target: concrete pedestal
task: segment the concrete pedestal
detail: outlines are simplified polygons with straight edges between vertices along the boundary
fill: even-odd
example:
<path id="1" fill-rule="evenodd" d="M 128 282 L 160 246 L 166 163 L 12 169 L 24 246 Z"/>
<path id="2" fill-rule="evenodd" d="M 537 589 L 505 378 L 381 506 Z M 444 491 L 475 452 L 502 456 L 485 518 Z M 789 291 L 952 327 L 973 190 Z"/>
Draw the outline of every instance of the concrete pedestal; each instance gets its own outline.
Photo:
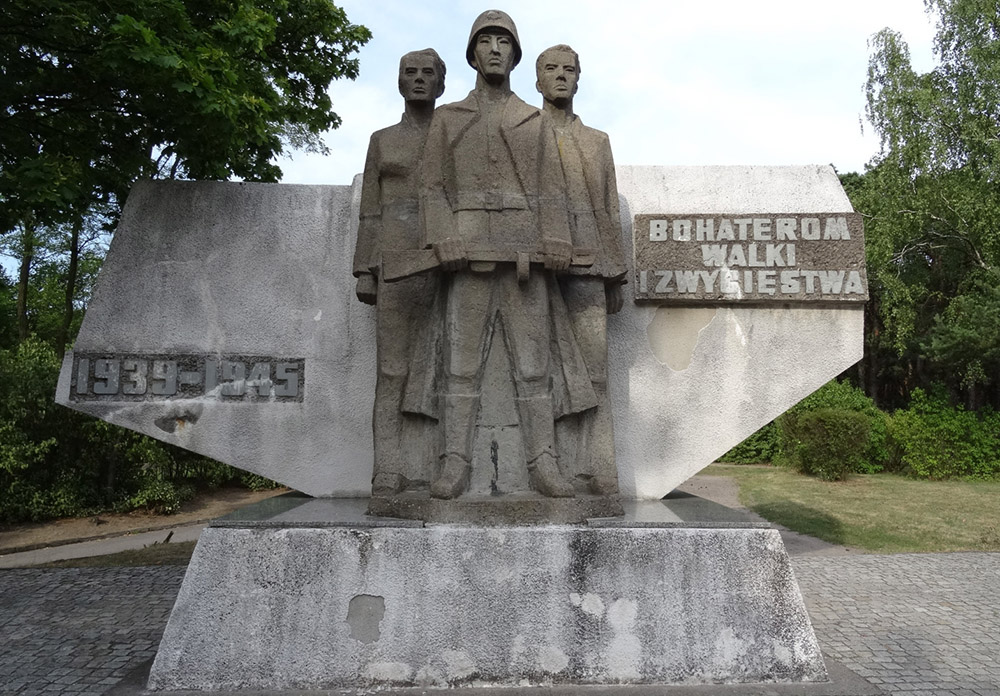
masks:
<path id="1" fill-rule="evenodd" d="M 631 504 L 627 518 L 596 520 L 581 526 L 517 527 L 426 526 L 359 515 L 360 502 L 278 498 L 264 519 L 245 514 L 205 530 L 195 552 L 148 680 L 151 690 L 195 690 L 325 688 L 364 689 L 395 686 L 521 686 L 539 684 L 678 684 L 825 681 L 823 661 L 779 534 L 766 526 L 738 523 L 665 503 Z M 687 516 L 710 520 L 692 526 Z"/>

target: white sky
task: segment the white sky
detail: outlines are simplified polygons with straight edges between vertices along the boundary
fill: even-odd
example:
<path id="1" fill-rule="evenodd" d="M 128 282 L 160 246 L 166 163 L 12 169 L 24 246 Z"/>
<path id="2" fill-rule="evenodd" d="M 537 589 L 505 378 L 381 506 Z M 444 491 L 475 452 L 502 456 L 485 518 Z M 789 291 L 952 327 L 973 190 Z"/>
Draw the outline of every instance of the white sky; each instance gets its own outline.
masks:
<path id="1" fill-rule="evenodd" d="M 331 89 L 334 107 L 344 123 L 326 136 L 330 157 L 300 153 L 279 161 L 286 183 L 347 184 L 362 170 L 370 132 L 397 122 L 404 107 L 396 85 L 399 56 L 406 52 L 432 46 L 448 64 L 446 90 L 438 105 L 463 99 L 474 84 L 474 73 L 463 57 L 471 23 L 481 11 L 495 7 L 509 13 L 516 23 L 525 57 L 512 74 L 512 89 L 529 104 L 541 104 L 534 86 L 534 60 L 542 50 L 556 43 L 569 43 L 581 55 L 581 79 L 574 109 L 588 125 L 609 132 L 617 164 L 700 165 L 723 164 L 779 165 L 832 163 L 840 172 L 861 171 L 877 150 L 877 141 L 866 121 L 862 132 L 865 80 L 871 35 L 886 26 L 902 33 L 910 47 L 914 68 L 921 73 L 933 68 L 931 49 L 934 27 L 921 0 L 661 0 L 657 2 L 590 0 L 511 0 L 492 6 L 489 0 L 338 0 L 352 22 L 368 26 L 374 37 L 360 52 L 360 77 L 354 82 L 336 81 Z"/>

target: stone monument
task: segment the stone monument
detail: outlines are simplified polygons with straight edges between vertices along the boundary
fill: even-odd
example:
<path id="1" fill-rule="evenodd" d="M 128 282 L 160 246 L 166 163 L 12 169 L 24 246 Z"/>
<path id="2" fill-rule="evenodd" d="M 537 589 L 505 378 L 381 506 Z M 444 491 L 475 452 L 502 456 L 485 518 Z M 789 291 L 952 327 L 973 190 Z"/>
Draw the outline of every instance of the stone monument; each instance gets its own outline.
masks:
<path id="1" fill-rule="evenodd" d="M 200 539 L 149 676 L 150 690 L 333 689 L 580 684 L 685 684 L 823 681 L 825 667 L 778 531 L 697 499 L 660 498 L 713 459 L 860 358 L 866 285 L 862 228 L 831 167 L 614 167 L 607 135 L 584 126 L 573 110 L 580 58 L 563 43 L 541 52 L 535 68 L 543 108 L 530 107 L 509 91 L 509 74 L 523 54 L 515 24 L 495 9 L 474 20 L 465 57 L 478 76 L 471 95 L 430 113 L 444 81 L 444 63 L 428 50 L 405 55 L 399 64 L 404 120 L 373 135 L 364 174 L 349 187 L 145 181 L 131 193 L 73 352 L 66 356 L 56 397 L 61 403 L 280 481 L 306 494 L 288 494 L 212 523 Z"/>

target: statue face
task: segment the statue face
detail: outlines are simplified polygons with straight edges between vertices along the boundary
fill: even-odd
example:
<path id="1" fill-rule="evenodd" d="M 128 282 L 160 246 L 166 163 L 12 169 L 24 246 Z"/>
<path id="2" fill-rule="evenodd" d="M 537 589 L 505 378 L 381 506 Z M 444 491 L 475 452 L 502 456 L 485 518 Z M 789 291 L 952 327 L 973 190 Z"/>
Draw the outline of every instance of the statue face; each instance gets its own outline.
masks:
<path id="1" fill-rule="evenodd" d="M 577 91 L 579 76 L 574 55 L 569 52 L 556 50 L 545 53 L 538 71 L 536 87 L 546 101 L 558 104 L 568 102 Z"/>
<path id="2" fill-rule="evenodd" d="M 408 55 L 402 61 L 399 76 L 399 90 L 405 101 L 410 102 L 433 102 L 442 94 L 442 77 L 435 62 L 432 57 L 424 55 Z"/>
<path id="3" fill-rule="evenodd" d="M 514 53 L 513 37 L 507 32 L 500 30 L 480 32 L 476 37 L 473 52 L 477 69 L 488 81 L 502 80 L 508 76 L 513 67 Z"/>

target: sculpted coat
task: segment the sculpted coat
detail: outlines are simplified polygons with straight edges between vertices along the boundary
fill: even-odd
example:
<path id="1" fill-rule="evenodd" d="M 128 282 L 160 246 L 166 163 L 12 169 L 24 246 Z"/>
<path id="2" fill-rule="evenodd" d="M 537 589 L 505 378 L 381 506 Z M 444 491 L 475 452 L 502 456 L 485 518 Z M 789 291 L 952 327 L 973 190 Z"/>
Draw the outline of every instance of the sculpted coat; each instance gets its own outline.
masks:
<path id="1" fill-rule="evenodd" d="M 404 485 L 429 480 L 428 464 L 435 457 L 437 446 L 436 424 L 402 413 L 402 399 L 413 361 L 422 359 L 416 351 L 426 315 L 432 311 L 438 293 L 438 277 L 434 274 L 420 274 L 391 283 L 378 282 L 376 313 L 377 379 L 373 423 L 375 455 L 373 477 L 375 491 L 395 491 Z M 404 114 L 401 123 L 376 132 L 371 137 L 363 180 L 358 240 L 354 261 L 354 275 L 368 273 L 378 276 L 383 252 L 387 250 L 414 250 L 420 247 L 418 216 L 417 178 L 426 130 L 410 122 Z"/>

